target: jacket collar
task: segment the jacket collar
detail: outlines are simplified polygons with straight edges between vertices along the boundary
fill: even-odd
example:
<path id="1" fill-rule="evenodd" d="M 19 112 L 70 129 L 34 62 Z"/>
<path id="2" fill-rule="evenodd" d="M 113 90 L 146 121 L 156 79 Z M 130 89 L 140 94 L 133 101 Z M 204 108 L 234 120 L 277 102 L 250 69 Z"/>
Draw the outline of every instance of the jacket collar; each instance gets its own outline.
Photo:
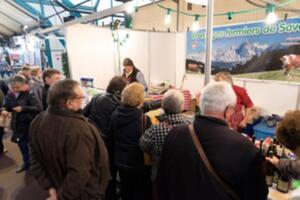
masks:
<path id="1" fill-rule="evenodd" d="M 58 115 L 67 117 L 80 119 L 84 121 L 88 121 L 87 118 L 86 118 L 79 112 L 77 112 L 71 111 L 65 108 L 57 106 L 51 106 L 49 105 L 47 109 L 47 111 L 48 113 Z"/>
<path id="2" fill-rule="evenodd" d="M 227 122 L 221 119 L 213 117 L 201 115 L 199 114 L 200 115 L 196 115 L 195 118 L 195 122 L 200 121 L 205 121 L 220 125 L 227 126 L 228 126 Z"/>
<path id="3" fill-rule="evenodd" d="M 183 114 L 164 114 L 160 116 L 159 115 L 158 120 L 161 122 L 166 122 L 170 124 L 177 124 L 184 123 L 185 121 L 182 115 Z"/>

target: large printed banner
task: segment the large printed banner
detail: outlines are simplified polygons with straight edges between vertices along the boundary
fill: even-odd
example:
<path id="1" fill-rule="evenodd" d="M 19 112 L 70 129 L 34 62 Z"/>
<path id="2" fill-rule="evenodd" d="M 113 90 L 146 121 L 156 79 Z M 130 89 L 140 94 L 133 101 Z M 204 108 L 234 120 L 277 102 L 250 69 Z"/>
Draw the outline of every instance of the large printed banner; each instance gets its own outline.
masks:
<path id="1" fill-rule="evenodd" d="M 268 25 L 264 22 L 228 26 L 216 27 L 213 31 L 213 44 L 212 67 L 212 74 L 222 71 L 227 71 L 233 74 L 242 77 L 263 79 L 300 81 L 300 18 L 295 18 L 291 19 L 279 21 L 276 24 Z M 205 30 L 202 29 L 197 32 L 187 32 L 187 38 L 186 73 L 203 73 L 205 60 Z"/>

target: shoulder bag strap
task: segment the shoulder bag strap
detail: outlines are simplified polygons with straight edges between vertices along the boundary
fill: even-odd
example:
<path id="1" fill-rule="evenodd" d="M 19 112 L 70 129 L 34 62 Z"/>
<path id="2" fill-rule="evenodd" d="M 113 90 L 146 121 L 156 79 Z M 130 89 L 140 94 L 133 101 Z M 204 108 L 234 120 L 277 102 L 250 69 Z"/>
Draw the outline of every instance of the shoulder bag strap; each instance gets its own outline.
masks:
<path id="1" fill-rule="evenodd" d="M 196 135 L 193 125 L 189 125 L 189 131 L 192 138 L 194 144 L 200 157 L 204 163 L 206 167 L 210 173 L 224 190 L 232 197 L 234 198 L 232 199 L 238 200 L 240 199 L 236 192 L 229 187 L 220 177 L 215 171 L 211 165 L 207 157 L 199 140 L 197 136 Z"/>

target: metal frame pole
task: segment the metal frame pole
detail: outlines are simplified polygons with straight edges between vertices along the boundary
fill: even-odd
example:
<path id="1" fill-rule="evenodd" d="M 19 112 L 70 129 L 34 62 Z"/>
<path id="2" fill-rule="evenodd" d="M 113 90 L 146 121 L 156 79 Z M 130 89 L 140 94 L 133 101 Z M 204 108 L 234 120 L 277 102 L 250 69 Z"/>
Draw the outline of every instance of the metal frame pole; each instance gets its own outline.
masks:
<path id="1" fill-rule="evenodd" d="M 207 12 L 206 37 L 206 52 L 205 71 L 205 80 L 204 85 L 207 85 L 210 81 L 211 75 L 211 71 L 212 49 L 212 45 L 213 27 L 213 23 L 214 5 L 214 0 L 210 0 L 208 1 Z"/>

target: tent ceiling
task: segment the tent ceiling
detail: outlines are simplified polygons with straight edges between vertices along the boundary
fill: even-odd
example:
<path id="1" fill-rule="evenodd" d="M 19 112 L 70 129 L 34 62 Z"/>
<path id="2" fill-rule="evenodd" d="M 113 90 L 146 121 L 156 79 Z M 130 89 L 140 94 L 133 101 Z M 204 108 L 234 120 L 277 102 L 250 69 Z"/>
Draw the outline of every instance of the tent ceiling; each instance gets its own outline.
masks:
<path id="1" fill-rule="evenodd" d="M 38 19 L 42 17 L 31 14 L 37 12 L 30 12 L 19 5 L 16 1 L 22 2 L 23 1 L 30 5 L 37 4 L 32 7 L 42 13 L 44 12 L 40 10 L 39 2 L 43 2 L 43 4 L 48 6 L 44 6 L 45 12 L 45 17 L 48 18 L 48 16 L 56 16 L 52 19 L 58 18 L 56 15 L 57 13 L 53 11 L 52 5 L 49 0 L 0 0 L 0 37 L 9 37 L 17 33 L 22 33 L 25 25 L 29 28 L 39 26 L 39 21 Z M 75 9 L 93 8 L 93 5 L 97 7 L 94 11 L 104 10 L 105 9 L 110 8 L 111 5 L 115 6 L 121 4 L 120 0 L 112 0 L 113 4 L 111 4 L 111 0 L 57 0 L 60 2 L 69 2 L 69 4 L 74 5 L 81 4 Z M 239 2 L 243 4 L 245 7 L 253 8 L 253 4 L 266 5 L 267 2 L 277 4 L 287 0 L 244 0 Z M 295 14 L 300 14 L 300 8 L 299 6 L 300 0 L 295 0 L 294 3 L 284 8 L 280 8 L 280 10 L 293 12 Z M 231 0 L 218 0 L 218 4 L 230 5 Z M 145 4 L 151 2 L 153 0 L 144 0 L 139 2 Z M 56 9 L 60 14 L 63 10 L 60 6 L 57 6 Z M 64 17 L 64 15 L 69 16 L 65 13 L 61 14 L 60 18 Z M 185 2 L 185 0 L 180 0 L 180 2 Z M 52 23 L 53 25 L 57 25 L 57 23 Z M 85 17 L 85 14 L 81 15 Z"/>
<path id="2" fill-rule="evenodd" d="M 22 29 L 24 25 L 28 26 L 29 28 L 37 23 L 37 19 L 29 13 L 16 4 L 10 0 L 8 2 L 5 0 L 1 0 L 0 3 L 0 35 L 7 37 L 11 36 L 15 33 L 19 33 L 23 31 Z"/>

